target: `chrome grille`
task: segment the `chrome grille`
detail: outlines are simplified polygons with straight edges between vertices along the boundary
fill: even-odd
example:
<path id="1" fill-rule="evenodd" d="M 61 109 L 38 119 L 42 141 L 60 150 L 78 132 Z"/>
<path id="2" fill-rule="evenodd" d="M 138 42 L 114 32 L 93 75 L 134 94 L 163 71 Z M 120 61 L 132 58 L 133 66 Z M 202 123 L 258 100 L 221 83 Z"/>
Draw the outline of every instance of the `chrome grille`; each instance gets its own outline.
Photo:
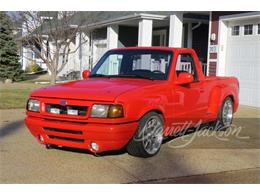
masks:
<path id="1" fill-rule="evenodd" d="M 45 111 L 48 113 L 61 114 L 68 115 L 85 116 L 86 116 L 88 108 L 87 106 L 81 106 L 67 105 L 65 106 L 57 104 L 46 104 L 45 107 Z M 55 113 L 53 112 L 54 110 L 55 112 Z"/>

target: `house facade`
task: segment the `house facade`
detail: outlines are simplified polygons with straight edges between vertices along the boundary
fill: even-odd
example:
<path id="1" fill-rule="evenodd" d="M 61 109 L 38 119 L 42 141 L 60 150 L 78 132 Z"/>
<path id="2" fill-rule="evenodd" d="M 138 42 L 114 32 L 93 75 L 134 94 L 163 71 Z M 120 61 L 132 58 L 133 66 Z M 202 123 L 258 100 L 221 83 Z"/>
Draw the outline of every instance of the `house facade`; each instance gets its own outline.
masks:
<path id="1" fill-rule="evenodd" d="M 150 12 L 85 12 L 89 15 L 84 15 L 84 12 L 79 12 L 79 18 L 95 17 L 93 21 L 82 27 L 82 31 L 76 34 L 75 39 L 75 44 L 70 47 L 79 47 L 76 53 L 71 55 L 66 66 L 60 74 L 61 75 L 65 74 L 71 71 L 81 71 L 85 69 L 92 69 L 100 58 L 108 49 L 133 46 L 155 46 L 178 47 L 184 47 L 193 48 L 197 53 L 201 62 L 202 68 L 205 75 L 214 76 L 237 76 L 240 82 L 240 98 L 241 104 L 252 106 L 260 107 L 259 98 L 260 100 L 260 82 L 259 78 L 260 70 L 260 12 L 178 12 L 174 11 L 170 12 L 154 11 Z M 27 48 L 23 48 L 23 55 L 33 55 Z M 27 59 L 23 59 L 23 67 L 25 68 L 28 63 Z M 44 67 L 44 64 L 38 59 L 35 60 Z M 80 43 L 84 40 L 84 44 Z"/>
<path id="2" fill-rule="evenodd" d="M 203 66 L 203 70 L 207 75 L 207 54 L 208 40 L 209 18 L 209 12 L 139 12 L 141 13 L 133 12 L 128 13 L 114 18 L 106 19 L 87 26 L 86 29 L 94 29 L 82 36 L 89 37 L 90 41 L 88 46 L 82 46 L 83 50 L 88 50 L 90 55 L 89 63 L 85 62 L 82 64 L 89 66 L 90 70 L 94 66 L 102 54 L 109 49 L 116 48 L 136 46 L 153 46 L 176 47 L 191 47 L 195 49 L 198 54 Z M 82 56 L 85 60 L 88 58 Z M 87 53 L 82 53 L 83 55 Z"/>
<path id="3" fill-rule="evenodd" d="M 239 96 L 240 100 L 240 104 L 249 106 L 260 107 L 260 12 L 210 12 L 210 21 L 209 25 L 210 31 L 209 37 L 208 60 L 208 75 L 227 76 L 234 76 L 239 79 L 240 87 Z"/>

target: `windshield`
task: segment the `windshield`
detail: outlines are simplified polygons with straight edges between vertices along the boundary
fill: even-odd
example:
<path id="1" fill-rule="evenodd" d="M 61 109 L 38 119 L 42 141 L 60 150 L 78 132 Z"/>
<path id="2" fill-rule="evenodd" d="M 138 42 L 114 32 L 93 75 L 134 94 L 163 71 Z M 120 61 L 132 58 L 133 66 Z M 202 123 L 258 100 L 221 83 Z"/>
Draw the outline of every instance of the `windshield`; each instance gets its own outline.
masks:
<path id="1" fill-rule="evenodd" d="M 173 53 L 172 51 L 154 50 L 113 50 L 115 51 L 110 51 L 105 54 L 100 60 L 91 72 L 89 77 L 120 77 L 139 78 L 157 80 L 165 80 L 167 79 Z"/>

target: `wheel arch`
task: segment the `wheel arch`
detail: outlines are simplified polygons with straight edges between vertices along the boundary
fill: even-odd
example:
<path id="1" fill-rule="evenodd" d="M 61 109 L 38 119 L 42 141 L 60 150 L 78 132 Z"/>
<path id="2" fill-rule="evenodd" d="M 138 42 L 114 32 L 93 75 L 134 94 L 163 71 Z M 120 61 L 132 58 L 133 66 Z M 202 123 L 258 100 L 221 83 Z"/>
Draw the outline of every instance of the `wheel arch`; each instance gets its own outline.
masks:
<path id="1" fill-rule="evenodd" d="M 234 104 L 234 96 L 231 94 L 230 94 L 226 96 L 223 100 L 227 98 L 227 96 L 228 98 L 229 96 Z"/>
<path id="2" fill-rule="evenodd" d="M 155 109 L 151 109 L 147 110 L 141 114 L 141 115 L 138 120 L 138 121 L 142 119 L 145 115 L 151 112 L 154 112 L 160 115 L 161 115 L 162 118 L 164 123 L 165 123 L 165 118 L 162 110 L 161 110 L 157 108 Z"/>
<path id="3" fill-rule="evenodd" d="M 226 99 L 224 98 L 230 97 L 232 100 L 235 107 L 235 97 L 232 91 L 225 90 L 225 88 L 218 86 L 216 86 L 211 92 L 209 100 L 208 112 L 211 113 L 215 114 L 217 116 L 218 112 L 219 114 L 219 109 L 221 108 L 222 102 Z"/>

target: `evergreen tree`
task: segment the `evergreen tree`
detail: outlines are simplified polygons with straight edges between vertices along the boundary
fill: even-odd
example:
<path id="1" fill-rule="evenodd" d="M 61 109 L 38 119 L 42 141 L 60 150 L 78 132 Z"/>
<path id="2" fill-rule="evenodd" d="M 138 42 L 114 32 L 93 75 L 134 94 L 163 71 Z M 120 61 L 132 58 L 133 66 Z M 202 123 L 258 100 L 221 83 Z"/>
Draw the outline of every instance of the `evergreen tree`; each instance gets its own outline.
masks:
<path id="1" fill-rule="evenodd" d="M 0 12 L 0 80 L 10 79 L 14 81 L 20 80 L 23 76 L 23 72 L 21 68 L 21 64 L 19 62 L 19 58 L 17 54 L 17 46 L 12 33 L 12 23 L 8 15 L 4 12 Z"/>

